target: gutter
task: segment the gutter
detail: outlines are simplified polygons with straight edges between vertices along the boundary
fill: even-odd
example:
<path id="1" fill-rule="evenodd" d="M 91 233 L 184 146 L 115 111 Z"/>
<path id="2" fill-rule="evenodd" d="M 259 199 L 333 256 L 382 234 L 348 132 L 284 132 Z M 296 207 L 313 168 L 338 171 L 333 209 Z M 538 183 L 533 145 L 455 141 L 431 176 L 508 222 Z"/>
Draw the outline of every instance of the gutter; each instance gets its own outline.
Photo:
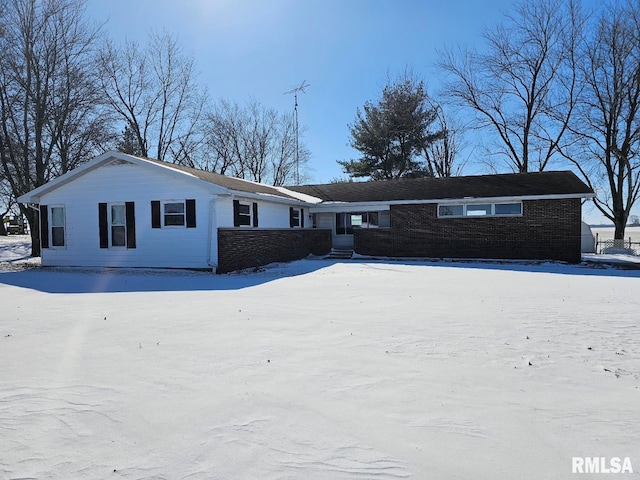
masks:
<path id="1" fill-rule="evenodd" d="M 359 202 L 345 202 L 341 201 L 329 202 L 324 202 L 310 206 L 310 212 L 333 211 L 336 209 L 362 208 L 369 207 L 414 204 L 451 204 L 494 203 L 503 203 L 520 201 L 541 200 L 549 199 L 547 200 L 571 199 L 575 198 L 580 199 L 589 199 L 595 197 L 595 193 L 577 193 L 573 194 L 558 194 L 515 196 L 489 197 L 473 197 L 434 199 L 396 200 L 386 200 Z"/>

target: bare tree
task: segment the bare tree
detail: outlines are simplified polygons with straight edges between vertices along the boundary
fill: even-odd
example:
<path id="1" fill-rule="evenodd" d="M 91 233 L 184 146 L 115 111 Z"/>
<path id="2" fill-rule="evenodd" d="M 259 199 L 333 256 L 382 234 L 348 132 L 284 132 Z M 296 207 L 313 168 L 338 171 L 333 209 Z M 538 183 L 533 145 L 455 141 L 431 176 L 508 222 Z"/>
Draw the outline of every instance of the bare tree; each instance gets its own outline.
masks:
<path id="1" fill-rule="evenodd" d="M 210 156 L 207 162 L 198 166 L 206 169 L 254 181 L 281 186 L 294 180 L 296 164 L 295 123 L 293 115 L 286 113 L 281 115 L 273 109 L 263 107 L 257 100 L 251 100 L 244 106 L 224 100 L 218 100 L 207 119 L 207 142 L 209 146 Z M 309 154 L 305 147 L 300 145 L 300 157 L 302 166 L 308 161 Z"/>
<path id="2" fill-rule="evenodd" d="M 436 129 L 441 132 L 441 136 L 435 139 L 431 142 L 427 142 L 423 148 L 428 170 L 435 176 L 440 177 L 448 177 L 460 175 L 464 166 L 465 162 L 460 162 L 458 159 L 462 146 L 461 141 L 464 128 L 444 112 L 443 108 L 439 105 L 435 105 L 435 110 L 437 114 L 436 122 L 440 125 Z"/>
<path id="3" fill-rule="evenodd" d="M 582 19 L 577 5 L 571 0 L 523 0 L 503 24 L 485 34 L 487 48 L 481 52 L 472 49 L 450 50 L 441 53 L 440 66 L 453 77 L 445 89 L 457 104 L 471 109 L 477 114 L 475 128 L 492 131 L 497 134 L 496 148 L 492 152 L 504 160 L 515 171 L 544 170 L 557 152 L 565 134 L 579 90 L 575 80 L 575 65 L 579 60 L 575 55 Z"/>
<path id="4" fill-rule="evenodd" d="M 278 121 L 279 132 L 275 142 L 274 151 L 270 159 L 271 184 L 281 186 L 294 183 L 299 178 L 303 181 L 308 178 L 304 167 L 307 163 L 311 155 L 309 151 L 303 142 L 296 142 L 296 136 L 304 133 L 305 128 L 301 128 L 296 131 L 296 121 L 293 113 L 281 113 Z M 299 160 L 299 166 L 296 164 Z"/>
<path id="5" fill-rule="evenodd" d="M 92 49 L 100 28 L 88 24 L 84 17 L 84 0 L 6 0 L 3 4 L 0 40 L 0 159 L 2 171 L 11 188 L 13 194 L 17 197 L 49 181 L 52 177 L 65 172 L 93 155 L 104 138 L 105 129 L 101 124 L 98 98 L 93 81 L 94 71 L 91 65 Z M 40 254 L 38 219 L 37 213 L 23 204 L 19 207 L 29 222 L 32 240 L 32 255 L 36 256 Z"/>
<path id="6" fill-rule="evenodd" d="M 640 7 L 634 0 L 630 0 L 625 4 L 607 5 L 594 20 L 589 29 L 590 35 L 585 44 L 585 60 L 579 70 L 584 89 L 571 126 L 573 142 L 572 147 L 563 150 L 564 155 L 580 170 L 587 181 L 596 191 L 595 205 L 615 226 L 614 238 L 622 240 L 629 215 L 640 194 Z"/>
<path id="7" fill-rule="evenodd" d="M 7 236 L 8 234 L 4 224 L 5 222 L 5 218 L 13 208 L 15 204 L 15 197 L 8 182 L 6 180 L 1 174 L 0 177 L 0 236 Z"/>
<path id="8" fill-rule="evenodd" d="M 199 144 L 198 129 L 206 100 L 206 93 L 197 85 L 193 59 L 185 54 L 174 36 L 164 32 L 150 35 L 148 45 L 144 48 L 135 42 L 127 41 L 120 47 L 108 40 L 100 51 L 100 78 L 102 90 L 113 112 L 120 121 L 124 122 L 125 129 L 137 144 L 134 149 L 143 156 L 172 162 L 189 163 L 195 151 L 193 144 Z"/>

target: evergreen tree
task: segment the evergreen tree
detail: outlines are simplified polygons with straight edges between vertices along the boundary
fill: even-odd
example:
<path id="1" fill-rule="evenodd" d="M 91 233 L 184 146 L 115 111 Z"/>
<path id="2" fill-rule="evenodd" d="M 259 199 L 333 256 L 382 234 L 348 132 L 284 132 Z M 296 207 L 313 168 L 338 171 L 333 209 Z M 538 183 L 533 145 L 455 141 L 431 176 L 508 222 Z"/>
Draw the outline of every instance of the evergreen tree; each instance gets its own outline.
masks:
<path id="1" fill-rule="evenodd" d="M 386 84 L 381 99 L 377 104 L 366 102 L 362 111 L 358 108 L 355 123 L 349 127 L 352 138 L 350 145 L 361 153 L 362 157 L 356 160 L 338 162 L 350 177 L 368 177 L 373 180 L 379 180 L 409 177 L 433 176 L 434 172 L 429 166 L 424 154 L 429 145 L 443 135 L 439 130 L 434 132 L 430 128 L 437 119 L 437 111 L 429 100 L 422 81 L 417 81 L 405 74 L 398 82 Z"/>
<path id="2" fill-rule="evenodd" d="M 117 145 L 117 150 L 123 153 L 138 156 L 144 156 L 142 151 L 139 145 L 135 132 L 127 125 L 122 132 L 121 138 Z"/>

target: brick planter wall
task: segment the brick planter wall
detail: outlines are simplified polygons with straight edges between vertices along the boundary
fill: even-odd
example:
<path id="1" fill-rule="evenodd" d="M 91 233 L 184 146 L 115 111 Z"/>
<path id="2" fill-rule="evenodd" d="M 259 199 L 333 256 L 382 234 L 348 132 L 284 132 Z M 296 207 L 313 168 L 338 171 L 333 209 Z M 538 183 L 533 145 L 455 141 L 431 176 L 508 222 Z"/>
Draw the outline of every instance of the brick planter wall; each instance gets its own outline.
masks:
<path id="1" fill-rule="evenodd" d="M 225 273 L 235 270 L 265 265 L 274 262 L 284 262 L 296 260 L 306 257 L 310 254 L 321 255 L 327 254 L 331 249 L 331 230 L 317 229 L 248 229 L 230 228 L 228 229 L 218 229 L 218 273 Z"/>
<path id="2" fill-rule="evenodd" d="M 354 248 L 357 253 L 365 255 L 442 258 L 477 258 L 555 260 L 576 263 L 580 261 L 581 229 L 581 199 L 523 201 L 523 217 L 493 217 L 437 218 L 437 204 L 409 205 L 391 205 L 391 229 L 354 229 Z"/>

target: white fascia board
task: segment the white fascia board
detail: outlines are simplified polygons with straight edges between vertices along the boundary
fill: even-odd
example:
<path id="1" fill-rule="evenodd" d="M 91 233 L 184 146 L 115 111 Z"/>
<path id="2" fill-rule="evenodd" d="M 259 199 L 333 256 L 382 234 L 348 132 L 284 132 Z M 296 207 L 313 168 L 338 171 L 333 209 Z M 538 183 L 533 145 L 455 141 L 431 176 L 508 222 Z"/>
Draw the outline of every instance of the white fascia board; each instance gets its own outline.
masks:
<path id="1" fill-rule="evenodd" d="M 408 201 L 390 202 L 393 204 L 423 203 L 454 204 L 491 203 L 503 203 L 527 201 L 542 200 L 555 200 L 566 199 L 593 198 L 595 194 L 577 194 L 562 194 L 540 195 L 516 196 L 490 197 L 468 197 L 453 199 L 440 199 L 420 201 Z"/>
<path id="2" fill-rule="evenodd" d="M 390 209 L 390 202 L 323 202 L 322 204 L 310 206 L 310 213 L 334 212 L 339 213 L 359 211 L 385 211 Z M 407 203 L 406 201 L 401 203 Z"/>
<path id="3" fill-rule="evenodd" d="M 382 211 L 389 210 L 391 205 L 426 204 L 461 204 L 484 203 L 503 203 L 550 199 L 594 198 L 595 194 L 564 194 L 560 195 L 540 195 L 518 196 L 488 197 L 472 197 L 445 199 L 411 200 L 401 200 L 370 202 L 325 202 L 311 206 L 310 213 L 333 212 L 341 213 L 343 212 L 366 211 Z"/>
<path id="4" fill-rule="evenodd" d="M 114 159 L 118 159 L 117 152 L 107 152 L 85 163 L 62 175 L 51 180 L 45 184 L 30 191 L 22 196 L 18 197 L 17 201 L 21 203 L 27 203 L 40 204 L 40 196 L 69 182 L 74 179 L 89 172 Z"/>
<path id="5" fill-rule="evenodd" d="M 311 208 L 314 205 L 301 200 L 290 199 L 273 194 L 258 193 L 254 193 L 234 190 L 228 190 L 227 195 L 231 195 L 232 198 L 245 198 L 265 201 L 277 203 L 281 203 L 298 206 L 307 207 Z"/>
<path id="6" fill-rule="evenodd" d="M 133 164 L 145 168 L 158 169 L 173 177 L 194 182 L 206 188 L 213 194 L 227 193 L 227 189 L 219 185 L 204 181 L 189 173 L 138 157 L 119 152 L 111 151 L 103 154 L 91 160 L 31 191 L 19 197 L 18 200 L 21 203 L 28 203 L 39 204 L 41 196 L 79 177 L 115 160 L 119 160 Z"/>
<path id="7" fill-rule="evenodd" d="M 298 192 L 296 191 L 290 190 L 284 187 L 272 187 L 280 192 L 287 195 L 295 198 L 299 200 L 308 204 L 319 204 L 323 201 L 320 198 Z"/>

